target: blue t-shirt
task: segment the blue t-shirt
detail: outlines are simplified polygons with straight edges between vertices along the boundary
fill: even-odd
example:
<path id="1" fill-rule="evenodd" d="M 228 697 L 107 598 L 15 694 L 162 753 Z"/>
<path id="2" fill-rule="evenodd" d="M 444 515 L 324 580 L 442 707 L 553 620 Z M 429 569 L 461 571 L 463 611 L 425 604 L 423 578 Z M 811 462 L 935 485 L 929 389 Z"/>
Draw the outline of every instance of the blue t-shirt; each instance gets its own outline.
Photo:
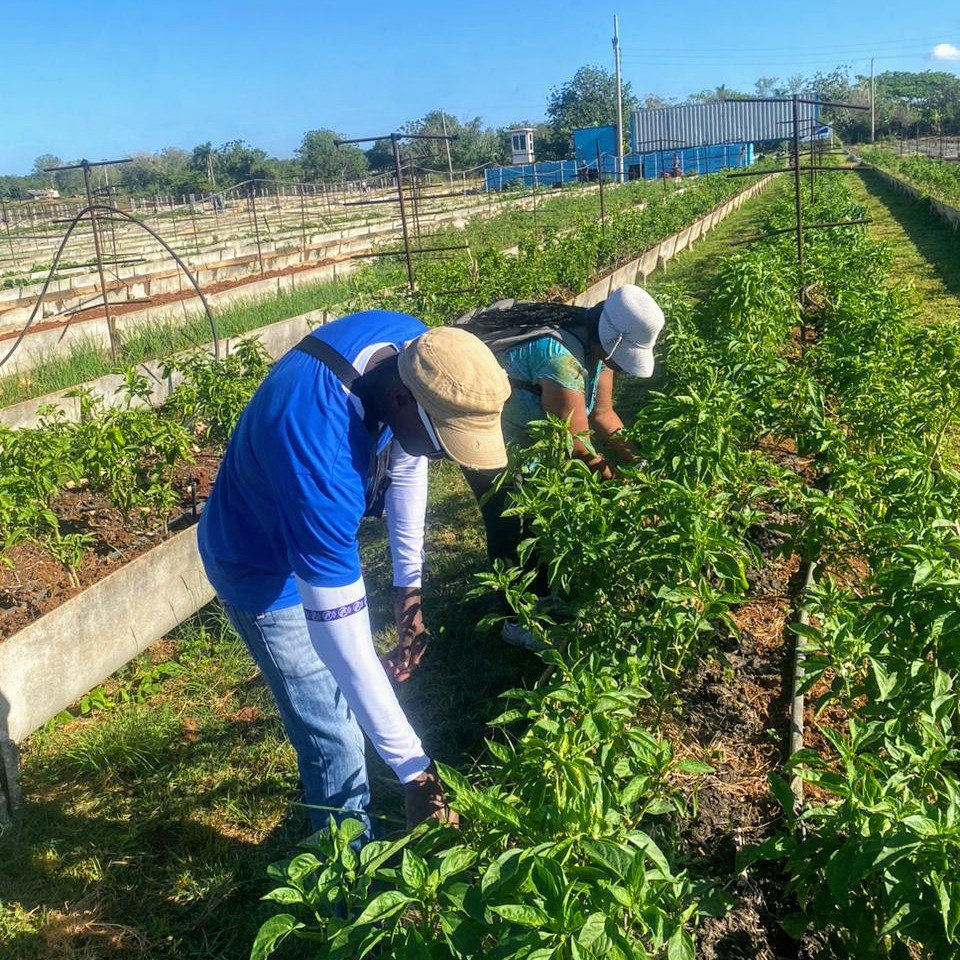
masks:
<path id="1" fill-rule="evenodd" d="M 587 412 L 591 414 L 595 406 L 598 380 L 604 365 L 599 361 L 591 371 L 580 358 L 581 350 L 576 353 L 551 336 L 542 336 L 501 353 L 498 359 L 510 378 L 523 384 L 538 385 L 541 378 L 547 378 L 566 388 L 583 394 Z M 539 394 L 515 385 L 503 409 L 501 420 L 504 437 L 510 443 L 525 445 L 529 443 L 527 425 L 532 421 L 546 419 Z"/>
<path id="2" fill-rule="evenodd" d="M 365 488 L 374 440 L 365 426 L 356 401 L 324 363 L 300 350 L 291 350 L 271 369 L 239 419 L 199 523 L 198 544 L 207 575 L 219 596 L 249 613 L 281 608 L 299 603 L 294 574 L 316 586 L 346 586 L 361 577 L 357 533 L 365 508 Z M 424 332 L 426 325 L 410 315 L 380 311 L 369 311 L 344 317 L 314 331 L 312 335 L 329 343 L 351 363 L 367 361 L 374 345 L 390 344 L 397 348 Z M 380 446 L 389 436 L 384 430 L 377 441 Z"/>

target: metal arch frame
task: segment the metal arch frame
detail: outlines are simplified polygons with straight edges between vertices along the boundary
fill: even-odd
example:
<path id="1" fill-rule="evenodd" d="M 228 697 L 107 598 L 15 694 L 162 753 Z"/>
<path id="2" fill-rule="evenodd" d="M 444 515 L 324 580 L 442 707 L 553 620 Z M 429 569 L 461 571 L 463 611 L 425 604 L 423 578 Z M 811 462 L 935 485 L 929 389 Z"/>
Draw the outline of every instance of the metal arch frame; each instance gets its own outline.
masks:
<path id="1" fill-rule="evenodd" d="M 209 322 L 212 334 L 213 352 L 215 359 L 220 360 L 219 336 L 214 318 L 209 305 L 198 282 L 182 259 L 163 237 L 141 220 L 112 205 L 106 204 L 92 204 L 81 209 L 71 221 L 56 252 L 33 311 L 14 343 L 0 361 L 0 369 L 4 366 L 23 342 L 38 313 L 46 295 L 60 259 L 73 232 L 83 219 L 99 212 L 111 218 L 127 221 L 141 228 L 154 238 L 173 259 L 189 280 L 201 302 Z M 101 293 L 105 302 L 107 295 L 105 288 Z M 64 327 L 64 333 L 72 321 L 72 317 Z"/>

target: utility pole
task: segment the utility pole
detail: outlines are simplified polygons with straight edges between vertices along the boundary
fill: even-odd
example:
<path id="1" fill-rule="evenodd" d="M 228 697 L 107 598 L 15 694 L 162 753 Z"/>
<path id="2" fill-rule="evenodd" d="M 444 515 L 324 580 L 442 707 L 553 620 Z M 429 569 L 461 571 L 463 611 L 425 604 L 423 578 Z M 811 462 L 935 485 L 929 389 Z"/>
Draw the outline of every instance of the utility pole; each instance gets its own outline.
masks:
<path id="1" fill-rule="evenodd" d="M 617 94 L 617 178 L 620 183 L 623 179 L 623 128 L 622 105 L 621 62 L 618 27 L 618 17 L 614 14 L 614 36 L 612 40 L 613 45 Z"/>
<path id="2" fill-rule="evenodd" d="M 875 141 L 875 92 L 874 69 L 874 58 L 871 58 L 870 63 L 870 141 L 872 145 Z"/>
<path id="3" fill-rule="evenodd" d="M 448 165 L 449 183 L 452 188 L 453 184 L 453 172 L 450 145 L 444 111 L 441 110 L 441 115 L 444 143 L 445 143 Z"/>

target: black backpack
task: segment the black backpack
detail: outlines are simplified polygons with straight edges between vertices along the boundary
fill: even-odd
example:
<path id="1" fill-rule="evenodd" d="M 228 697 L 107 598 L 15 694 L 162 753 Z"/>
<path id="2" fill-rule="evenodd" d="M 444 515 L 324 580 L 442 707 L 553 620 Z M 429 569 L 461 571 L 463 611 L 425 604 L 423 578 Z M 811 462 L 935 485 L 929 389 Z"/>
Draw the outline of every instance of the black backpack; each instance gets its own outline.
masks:
<path id="1" fill-rule="evenodd" d="M 468 313 L 455 320 L 453 325 L 466 330 L 481 339 L 497 357 L 510 349 L 547 335 L 563 344 L 586 368 L 589 356 L 589 325 L 591 310 L 563 303 L 522 301 L 506 299 Z M 512 386 L 540 394 L 541 386 L 511 379 Z"/>

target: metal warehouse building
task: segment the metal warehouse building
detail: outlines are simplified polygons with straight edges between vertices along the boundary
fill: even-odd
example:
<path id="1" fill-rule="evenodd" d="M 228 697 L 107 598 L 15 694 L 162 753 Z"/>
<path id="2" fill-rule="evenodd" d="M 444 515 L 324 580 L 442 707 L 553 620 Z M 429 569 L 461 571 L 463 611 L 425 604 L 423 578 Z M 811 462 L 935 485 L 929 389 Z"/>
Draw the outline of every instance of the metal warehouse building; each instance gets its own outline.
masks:
<path id="1" fill-rule="evenodd" d="M 793 103 L 778 101 L 723 101 L 719 103 L 635 110 L 630 114 L 631 152 L 640 153 L 654 149 L 677 147 L 703 147 L 724 144 L 784 139 L 790 135 L 793 116 Z M 818 107 L 800 102 L 798 106 L 802 133 L 818 118 Z"/>

